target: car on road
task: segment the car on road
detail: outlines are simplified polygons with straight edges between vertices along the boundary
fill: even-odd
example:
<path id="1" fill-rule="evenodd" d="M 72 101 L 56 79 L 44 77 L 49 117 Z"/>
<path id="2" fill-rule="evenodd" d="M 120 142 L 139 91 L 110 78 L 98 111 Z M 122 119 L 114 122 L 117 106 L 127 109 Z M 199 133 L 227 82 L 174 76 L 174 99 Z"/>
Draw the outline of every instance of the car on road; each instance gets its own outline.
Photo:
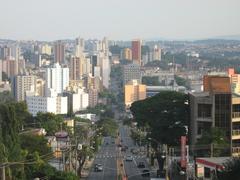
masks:
<path id="1" fill-rule="evenodd" d="M 145 163 L 143 162 L 139 162 L 138 164 L 138 168 L 145 168 Z"/>
<path id="2" fill-rule="evenodd" d="M 127 155 L 129 156 L 126 156 L 125 160 L 128 161 L 133 161 L 133 157 L 131 155 Z"/>
<path id="3" fill-rule="evenodd" d="M 143 171 L 142 169 L 142 174 L 140 174 L 144 177 L 150 177 L 150 171 L 148 169 L 144 169 Z"/>
<path id="4" fill-rule="evenodd" d="M 100 164 L 95 164 L 94 169 L 95 172 L 99 172 L 103 171 L 103 166 Z"/>

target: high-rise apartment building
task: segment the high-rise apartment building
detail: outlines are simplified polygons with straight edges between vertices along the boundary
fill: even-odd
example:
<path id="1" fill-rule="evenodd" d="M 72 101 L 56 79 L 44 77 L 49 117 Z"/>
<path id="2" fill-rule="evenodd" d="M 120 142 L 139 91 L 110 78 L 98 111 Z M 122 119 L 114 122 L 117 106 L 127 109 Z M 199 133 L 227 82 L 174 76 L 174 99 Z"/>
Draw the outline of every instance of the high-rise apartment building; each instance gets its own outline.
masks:
<path id="1" fill-rule="evenodd" d="M 129 82 L 128 81 L 128 85 L 127 83 L 124 88 L 125 104 L 126 108 L 130 108 L 131 104 L 136 101 L 145 99 L 146 97 L 146 85 L 140 84 L 139 84 L 137 80 L 133 80 Z"/>
<path id="2" fill-rule="evenodd" d="M 140 65 L 138 63 L 134 63 L 132 64 L 124 65 L 123 68 L 123 79 L 124 79 L 123 81 L 124 85 L 128 83 L 129 81 L 134 80 L 132 79 L 138 80 L 139 83 L 141 83 L 141 78 Z"/>
<path id="3" fill-rule="evenodd" d="M 70 76 L 70 80 L 80 80 L 82 78 L 83 72 L 83 59 L 79 57 L 72 57 L 70 60 L 69 70 Z"/>
<path id="4" fill-rule="evenodd" d="M 18 75 L 13 78 L 12 87 L 13 92 L 14 96 L 17 101 L 24 101 L 26 96 L 26 92 L 28 91 L 35 92 L 36 88 L 36 77 L 31 75 Z"/>
<path id="5" fill-rule="evenodd" d="M 21 50 L 18 44 L 14 44 L 10 46 L 10 56 L 8 56 L 15 60 L 19 60 L 21 57 Z"/>
<path id="6" fill-rule="evenodd" d="M 133 61 L 136 61 L 140 66 L 141 64 L 141 40 L 133 40 L 132 43 L 132 57 Z"/>
<path id="7" fill-rule="evenodd" d="M 0 47 L 0 59 L 5 60 L 10 58 L 11 56 L 11 48 L 7 46 L 2 46 L 4 47 Z"/>
<path id="8" fill-rule="evenodd" d="M 57 63 L 52 66 L 54 67 L 47 68 L 46 71 L 46 86 L 45 93 L 48 97 L 49 91 L 49 89 L 53 89 L 56 93 L 63 93 L 63 92 L 69 84 L 69 68 L 65 67 L 62 67 Z"/>
<path id="9" fill-rule="evenodd" d="M 105 55 L 104 56 L 100 56 L 100 62 L 101 70 L 101 74 L 103 86 L 107 89 L 109 88 L 110 74 L 110 70 L 111 72 L 110 66 L 109 57 Z"/>
<path id="10" fill-rule="evenodd" d="M 153 54 L 152 52 L 153 57 L 152 58 L 153 60 L 157 60 L 160 61 L 161 59 L 161 50 L 156 44 L 153 49 Z"/>
<path id="11" fill-rule="evenodd" d="M 77 57 L 81 57 L 82 56 L 85 49 L 85 43 L 84 39 L 79 37 L 79 38 L 76 39 L 75 44 L 76 42 L 75 47 L 75 56 Z"/>
<path id="12" fill-rule="evenodd" d="M 65 47 L 64 43 L 60 40 L 59 40 L 55 42 L 54 47 L 54 57 L 55 63 L 63 64 L 65 60 Z"/>
<path id="13" fill-rule="evenodd" d="M 2 63 L 2 71 L 6 73 L 9 78 L 13 78 L 11 77 L 18 75 L 19 71 L 18 72 L 19 68 L 19 62 L 16 60 L 10 59 L 6 59 L 8 60 L 3 60 Z"/>
<path id="14" fill-rule="evenodd" d="M 121 53 L 121 59 L 128 60 L 132 60 L 132 50 L 129 48 L 124 48 Z"/>
<path id="15" fill-rule="evenodd" d="M 97 105 L 98 101 L 98 90 L 93 88 L 91 88 L 88 90 L 89 98 L 89 107 L 95 107 Z"/>

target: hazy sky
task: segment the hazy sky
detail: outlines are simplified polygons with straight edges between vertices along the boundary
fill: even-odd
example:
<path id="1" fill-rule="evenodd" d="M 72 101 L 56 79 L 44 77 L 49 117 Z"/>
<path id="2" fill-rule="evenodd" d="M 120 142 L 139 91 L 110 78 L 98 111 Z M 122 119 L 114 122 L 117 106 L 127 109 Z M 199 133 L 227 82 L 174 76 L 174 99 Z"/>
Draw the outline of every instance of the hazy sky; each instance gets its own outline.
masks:
<path id="1" fill-rule="evenodd" d="M 172 39 L 181 38 L 189 39 L 194 38 L 204 38 L 225 35 L 233 35 L 240 34 L 240 0 L 0 0 L 0 38 L 21 39 L 53 40 L 67 38 L 74 38 L 78 36 L 85 38 L 101 38 L 106 35 L 110 39 L 125 39 L 142 38 L 144 39 L 157 37 L 170 38 Z"/>

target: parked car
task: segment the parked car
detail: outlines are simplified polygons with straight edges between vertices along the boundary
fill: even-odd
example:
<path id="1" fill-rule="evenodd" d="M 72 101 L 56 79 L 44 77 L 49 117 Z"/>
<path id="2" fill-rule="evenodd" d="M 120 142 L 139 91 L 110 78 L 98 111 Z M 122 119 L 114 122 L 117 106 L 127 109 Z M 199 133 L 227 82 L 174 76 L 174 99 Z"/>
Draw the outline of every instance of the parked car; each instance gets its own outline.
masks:
<path id="1" fill-rule="evenodd" d="M 139 162 L 138 164 L 138 168 L 145 168 L 145 163 L 143 162 Z"/>
<path id="2" fill-rule="evenodd" d="M 150 177 L 150 171 L 147 169 L 145 169 L 143 170 L 141 175 L 144 177 Z"/>
<path id="3" fill-rule="evenodd" d="M 129 156 L 126 156 L 126 161 L 133 161 L 133 157 L 131 155 L 127 155 Z"/>
<path id="4" fill-rule="evenodd" d="M 99 172 L 103 171 L 103 166 L 100 164 L 95 164 L 94 170 L 95 172 Z"/>

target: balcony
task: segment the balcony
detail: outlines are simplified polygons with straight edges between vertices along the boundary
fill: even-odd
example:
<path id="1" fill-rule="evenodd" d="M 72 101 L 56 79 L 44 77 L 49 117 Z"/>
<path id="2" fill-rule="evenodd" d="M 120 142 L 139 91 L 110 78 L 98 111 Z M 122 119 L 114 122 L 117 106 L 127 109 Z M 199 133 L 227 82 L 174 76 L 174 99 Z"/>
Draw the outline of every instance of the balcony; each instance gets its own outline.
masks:
<path id="1" fill-rule="evenodd" d="M 232 112 L 232 122 L 240 122 L 240 112 Z"/>
<path id="2" fill-rule="evenodd" d="M 239 156 L 240 154 L 240 144 L 233 144 L 232 147 L 232 156 Z"/>
<path id="3" fill-rule="evenodd" d="M 240 129 L 234 129 L 236 130 L 232 130 L 232 140 L 235 140 L 240 139 Z"/>

